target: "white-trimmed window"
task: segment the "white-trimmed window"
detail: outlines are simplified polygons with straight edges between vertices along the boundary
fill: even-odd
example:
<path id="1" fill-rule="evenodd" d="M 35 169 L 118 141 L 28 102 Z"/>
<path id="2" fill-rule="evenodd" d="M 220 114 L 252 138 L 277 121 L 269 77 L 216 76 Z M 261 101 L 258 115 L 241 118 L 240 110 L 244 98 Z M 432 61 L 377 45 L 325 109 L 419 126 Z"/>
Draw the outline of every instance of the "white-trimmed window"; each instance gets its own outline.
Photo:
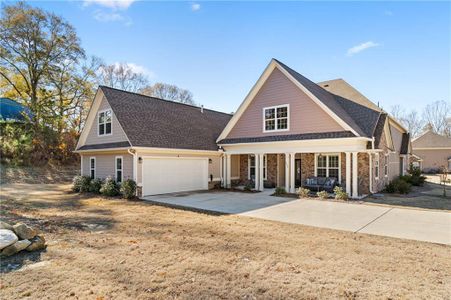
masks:
<path id="1" fill-rule="evenodd" d="M 112 113 L 111 109 L 107 109 L 109 110 L 100 111 L 98 114 L 98 135 L 100 136 L 111 135 L 112 133 Z"/>
<path id="2" fill-rule="evenodd" d="M 338 179 L 336 180 L 340 180 L 340 156 L 337 154 L 322 154 L 320 155 L 316 155 L 316 167 L 315 171 L 317 177 L 334 177 Z"/>
<path id="3" fill-rule="evenodd" d="M 379 179 L 380 175 L 380 165 L 379 156 L 380 155 L 376 154 L 375 165 L 375 179 Z"/>
<path id="4" fill-rule="evenodd" d="M 96 158 L 94 157 L 90 157 L 90 178 L 93 179 L 95 178 L 96 174 Z"/>
<path id="5" fill-rule="evenodd" d="M 255 179 L 255 155 L 251 154 L 252 155 L 248 155 L 248 179 Z M 267 178 L 267 157 L 265 154 L 263 157 L 263 179 L 266 180 Z"/>
<path id="6" fill-rule="evenodd" d="M 283 105 L 263 108 L 263 120 L 264 118 L 263 127 L 263 132 L 285 131 L 289 130 L 289 104 Z"/>
<path id="7" fill-rule="evenodd" d="M 389 154 L 385 154 L 384 159 L 384 176 L 387 177 L 388 177 L 388 173 L 389 161 Z"/>
<path id="8" fill-rule="evenodd" d="M 121 182 L 123 181 L 123 157 L 121 156 L 116 156 L 115 159 L 115 167 L 116 181 L 120 183 Z"/>

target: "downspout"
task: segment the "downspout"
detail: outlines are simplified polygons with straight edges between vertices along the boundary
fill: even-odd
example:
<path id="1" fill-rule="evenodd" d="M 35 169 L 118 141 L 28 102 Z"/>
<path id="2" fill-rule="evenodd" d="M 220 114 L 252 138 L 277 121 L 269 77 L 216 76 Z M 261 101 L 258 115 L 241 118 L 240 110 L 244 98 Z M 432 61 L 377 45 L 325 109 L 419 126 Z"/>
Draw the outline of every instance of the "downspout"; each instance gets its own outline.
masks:
<path id="1" fill-rule="evenodd" d="M 373 153 L 370 152 L 369 155 L 369 190 L 372 195 L 374 193 L 373 188 L 373 164 L 372 160 L 373 156 Z M 372 150 L 375 150 L 375 138 L 373 135 L 372 140 Z"/>

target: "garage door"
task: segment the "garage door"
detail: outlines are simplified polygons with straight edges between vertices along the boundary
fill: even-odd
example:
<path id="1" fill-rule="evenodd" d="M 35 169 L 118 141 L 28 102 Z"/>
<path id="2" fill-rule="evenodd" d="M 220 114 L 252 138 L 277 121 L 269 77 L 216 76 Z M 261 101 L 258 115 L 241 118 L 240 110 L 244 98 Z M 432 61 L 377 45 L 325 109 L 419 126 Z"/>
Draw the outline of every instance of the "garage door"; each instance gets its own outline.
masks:
<path id="1" fill-rule="evenodd" d="M 143 175 L 142 179 L 143 189 L 143 196 L 177 192 L 199 190 L 204 190 L 208 189 L 208 158 L 196 158 L 176 157 L 172 158 L 164 157 L 149 157 L 143 159 Z"/>

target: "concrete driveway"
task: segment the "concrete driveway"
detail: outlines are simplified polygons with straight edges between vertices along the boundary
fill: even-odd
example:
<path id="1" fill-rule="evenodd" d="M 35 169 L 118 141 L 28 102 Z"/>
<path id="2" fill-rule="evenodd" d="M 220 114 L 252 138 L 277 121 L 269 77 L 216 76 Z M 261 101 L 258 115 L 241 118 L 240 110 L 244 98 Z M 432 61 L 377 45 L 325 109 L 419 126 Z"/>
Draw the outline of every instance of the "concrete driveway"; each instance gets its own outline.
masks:
<path id="1" fill-rule="evenodd" d="M 436 211 L 364 204 L 335 202 L 307 199 L 294 199 L 269 196 L 273 192 L 268 190 L 261 193 L 217 192 L 188 193 L 145 197 L 146 200 L 168 204 L 224 213 L 235 214 L 252 217 L 297 224 L 348 231 L 424 241 L 451 245 L 451 211 Z"/>

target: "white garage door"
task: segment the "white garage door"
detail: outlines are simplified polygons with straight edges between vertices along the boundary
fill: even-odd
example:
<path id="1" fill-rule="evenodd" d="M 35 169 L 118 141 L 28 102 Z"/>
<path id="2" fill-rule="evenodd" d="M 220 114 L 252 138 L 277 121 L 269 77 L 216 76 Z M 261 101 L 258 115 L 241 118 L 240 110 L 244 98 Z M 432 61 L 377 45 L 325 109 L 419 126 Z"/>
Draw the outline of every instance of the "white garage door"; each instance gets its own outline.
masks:
<path id="1" fill-rule="evenodd" d="M 143 159 L 142 173 L 143 196 L 186 191 L 201 190 L 208 190 L 208 158 L 166 157 L 149 157 Z"/>

